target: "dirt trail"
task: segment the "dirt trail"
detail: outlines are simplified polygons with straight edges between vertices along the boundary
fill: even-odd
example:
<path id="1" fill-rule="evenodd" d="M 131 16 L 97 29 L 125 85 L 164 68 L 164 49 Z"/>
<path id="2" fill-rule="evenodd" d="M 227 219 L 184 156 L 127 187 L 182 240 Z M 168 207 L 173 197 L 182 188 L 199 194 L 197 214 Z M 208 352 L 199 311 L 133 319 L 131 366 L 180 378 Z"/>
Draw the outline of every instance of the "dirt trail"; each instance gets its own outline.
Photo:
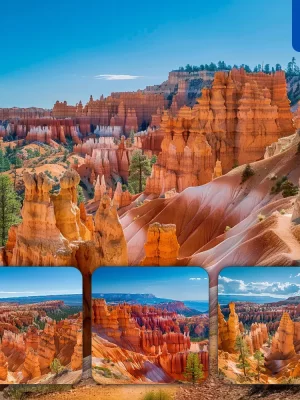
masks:
<path id="1" fill-rule="evenodd" d="M 95 399 L 100 400 L 142 400 L 143 398 L 148 392 L 162 390 L 169 393 L 172 397 L 172 400 L 175 396 L 177 386 L 157 386 L 153 387 L 149 385 L 148 386 L 142 385 L 110 385 L 108 386 L 99 386 L 79 387 L 70 391 L 66 392 L 48 394 L 48 395 L 43 394 L 41 398 L 44 400 L 91 400 Z"/>

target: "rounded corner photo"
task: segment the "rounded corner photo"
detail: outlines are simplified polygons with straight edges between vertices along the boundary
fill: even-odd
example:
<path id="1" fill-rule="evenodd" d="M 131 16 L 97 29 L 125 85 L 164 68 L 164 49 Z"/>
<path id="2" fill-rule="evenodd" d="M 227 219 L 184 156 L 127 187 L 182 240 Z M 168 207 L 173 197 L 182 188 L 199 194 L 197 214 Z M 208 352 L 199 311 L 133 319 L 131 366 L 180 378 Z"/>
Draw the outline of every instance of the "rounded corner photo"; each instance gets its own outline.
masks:
<path id="1" fill-rule="evenodd" d="M 238 384 L 273 385 L 300 384 L 300 267 L 227 267 L 220 272 L 218 283 L 218 366 L 219 376 L 231 383 Z"/>
<path id="2" fill-rule="evenodd" d="M 208 376 L 209 354 L 209 280 L 207 272 L 201 268 L 193 267 L 145 267 L 141 268 L 131 267 L 107 267 L 97 269 L 92 276 L 92 370 L 94 380 L 100 384 L 162 384 L 185 383 L 202 383 Z"/>
<path id="3" fill-rule="evenodd" d="M 83 358 L 82 345 L 83 340 L 82 289 L 82 279 L 76 268 L 70 267 L 0 267 L 0 384 L 48 384 L 73 384 L 81 378 Z"/>

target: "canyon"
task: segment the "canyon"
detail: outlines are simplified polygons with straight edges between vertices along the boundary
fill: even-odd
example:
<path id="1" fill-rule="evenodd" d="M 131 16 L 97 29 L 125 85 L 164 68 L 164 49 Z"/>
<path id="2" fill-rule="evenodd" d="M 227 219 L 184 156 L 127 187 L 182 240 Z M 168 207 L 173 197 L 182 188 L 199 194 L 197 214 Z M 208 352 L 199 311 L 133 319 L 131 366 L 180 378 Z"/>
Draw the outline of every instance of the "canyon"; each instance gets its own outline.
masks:
<path id="1" fill-rule="evenodd" d="M 72 314 L 73 308 L 65 305 L 63 301 L 50 300 L 45 302 L 28 304 L 10 303 L 0 302 L 0 384 L 13 384 L 28 383 L 33 384 L 62 382 L 75 382 L 80 379 L 82 371 L 82 313 Z M 68 318 L 58 318 L 57 321 L 49 316 L 58 315 L 62 312 Z M 60 366 L 60 372 L 52 369 L 53 361 L 58 362 Z"/>
<path id="2" fill-rule="evenodd" d="M 283 70 L 273 74 L 257 73 L 248 73 L 242 68 L 229 71 L 219 71 L 209 75 L 204 71 L 189 75 L 185 72 L 176 72 L 170 73 L 167 86 L 159 93 L 155 87 L 142 91 L 127 93 L 113 93 L 105 99 L 102 95 L 99 100 L 90 99 L 84 107 L 80 101 L 76 106 L 70 106 L 65 102 L 57 102 L 54 106 L 51 117 L 9 118 L 0 126 L 0 137 L 43 143 L 55 148 L 72 140 L 73 152 L 78 155 L 72 165 L 78 171 L 85 184 L 91 188 L 98 176 L 101 181 L 103 174 L 109 187 L 114 188 L 118 181 L 127 184 L 132 152 L 140 149 L 149 156 L 156 154 L 158 158 L 147 181 L 145 193 L 158 196 L 173 190 L 181 192 L 188 187 L 202 185 L 228 172 L 235 166 L 256 161 L 263 157 L 265 148 L 284 136 L 291 135 L 297 122 L 297 117 L 293 118 L 287 93 L 287 83 Z M 198 97 L 190 96 L 189 81 L 201 79 L 200 90 L 196 91 Z M 124 139 L 134 132 L 133 142 Z M 172 92 L 171 100 L 166 100 Z M 129 205 L 127 200 L 124 207 Z"/>
<path id="3" fill-rule="evenodd" d="M 185 380 L 185 373 L 189 352 L 197 354 L 203 370 L 203 380 L 208 376 L 208 340 L 192 342 L 189 333 L 188 321 L 193 321 L 193 317 L 184 317 L 166 309 L 145 305 L 120 303 L 116 305 L 108 305 L 104 299 L 93 299 L 92 313 L 93 327 L 92 347 L 93 367 L 93 378 L 99 383 L 170 383 L 176 380 Z M 208 329 L 208 316 L 204 314 L 197 317 Z"/>
<path id="4" fill-rule="evenodd" d="M 170 111 L 164 111 L 159 129 L 151 132 L 146 136 L 142 136 L 143 149 L 153 151 L 159 155 L 151 176 L 148 180 L 145 192 L 159 195 L 173 188 L 180 192 L 189 187 L 202 185 L 211 181 L 215 165 L 218 171 L 216 177 L 228 172 L 235 166 L 249 163 L 263 158 L 265 148 L 275 142 L 281 137 L 292 134 L 294 130 L 288 97 L 284 72 L 279 71 L 272 75 L 267 75 L 263 73 L 249 74 L 242 69 L 238 70 L 234 69 L 229 73 L 216 71 L 211 89 L 203 89 L 202 94 L 193 107 L 183 106 L 174 114 Z"/>
<path id="5" fill-rule="evenodd" d="M 97 267 L 103 265 L 127 265 L 127 248 L 122 228 L 119 221 L 116 209 L 107 193 L 103 195 L 94 218 L 85 211 L 84 204 L 79 208 L 77 204 L 77 186 L 80 180 L 78 173 L 73 170 L 66 170 L 60 180 L 60 189 L 58 193 L 53 195 L 49 193 L 53 185 L 53 180 L 43 173 L 36 174 L 24 173 L 25 195 L 22 211 L 22 222 L 17 226 L 13 225 L 10 229 L 7 244 L 1 251 L 1 261 L 8 265 L 28 265 L 39 266 L 44 265 L 55 266 L 77 266 L 85 274 L 89 274 Z"/>
<path id="6" fill-rule="evenodd" d="M 289 308 L 280 306 L 280 303 L 274 303 L 271 310 L 268 304 L 260 305 L 249 302 L 245 304 L 241 303 L 229 303 L 229 314 L 226 322 L 223 312 L 228 313 L 227 307 L 218 307 L 218 363 L 220 372 L 227 378 L 232 381 L 240 383 L 260 383 L 269 384 L 292 383 L 299 378 L 299 367 L 300 363 L 299 344 L 299 332 L 300 326 L 295 313 L 296 307 Z M 241 321 L 246 318 L 243 313 L 246 308 L 249 315 L 257 315 L 257 309 L 260 309 L 260 323 L 256 322 L 246 325 Z M 246 369 L 243 374 L 243 367 L 238 363 L 241 360 L 240 351 L 244 351 L 246 361 Z M 261 355 L 260 370 L 257 369 L 257 362 L 255 357 L 258 351 Z M 270 318 L 270 314 L 278 323 L 274 324 Z M 244 348 L 238 345 L 242 341 Z"/>
<path id="7" fill-rule="evenodd" d="M 197 103 L 157 110 L 152 117 L 153 125 L 146 131 L 136 133 L 133 144 L 121 135 L 119 127 L 92 124 L 92 120 L 60 119 L 50 118 L 43 127 L 41 119 L 35 116 L 36 121 L 25 134 L 20 132 L 20 139 L 8 141 L 6 136 L 0 143 L 1 149 L 19 142 L 22 147 L 25 138 L 27 148 L 36 148 L 36 139 L 52 150 L 54 155 L 44 157 L 52 160 L 50 164 L 34 165 L 30 159 L 24 161 L 24 168 L 18 169 L 20 186 L 25 190 L 21 224 L 11 227 L 7 244 L 0 251 L 0 263 L 7 265 L 68 265 L 77 266 L 85 274 L 89 274 L 102 265 L 202 265 L 210 274 L 212 309 L 212 327 L 216 321 L 216 296 L 214 291 L 219 271 L 227 265 L 297 265 L 300 258 L 299 233 L 299 195 L 284 196 L 280 181 L 285 177 L 295 187 L 299 187 L 299 135 L 297 131 L 299 115 L 290 113 L 285 84 L 280 74 L 258 78 L 240 71 L 229 74 L 219 73 L 209 88 L 205 90 Z M 137 149 L 159 156 L 143 193 L 132 195 L 114 181 L 113 174 L 127 179 L 131 153 Z M 101 349 L 100 358 L 108 360 L 115 351 L 108 337 L 97 339 L 96 348 Z M 79 205 L 76 192 L 79 182 L 94 188 L 94 195 Z M 258 312 L 250 315 L 250 319 L 240 318 L 244 325 L 258 324 L 253 330 L 253 338 L 259 337 L 261 319 Z M 272 334 L 279 329 L 280 315 L 276 312 L 264 323 Z M 16 132 L 12 123 L 0 129 L 0 137 Z M 68 142 L 71 146 L 71 153 L 67 156 L 71 169 L 62 160 Z M 243 175 L 248 162 L 254 173 L 243 182 Z M 196 153 L 186 145 L 192 141 L 194 127 Z M 197 150 L 201 150 L 200 165 L 195 163 Z M 236 94 L 231 99 L 223 93 L 231 90 Z M 139 358 L 135 363 L 138 369 L 145 358 Z M 234 144 L 227 142 L 230 137 L 235 137 Z M 125 381 L 138 378 L 130 374 Z M 193 119 L 201 126 L 192 127 Z M 47 168 L 51 172 L 52 178 L 47 177 Z M 235 157 L 240 157 L 239 166 L 235 161 Z M 53 191 L 53 187 L 59 184 L 60 189 Z M 124 362 L 132 357 L 126 354 Z M 46 135 L 50 129 L 51 139 Z M 230 124 L 230 109 L 233 116 Z M 253 144 L 248 142 L 253 135 Z M 166 363 L 168 371 L 173 369 Z M 252 346 L 257 346 L 251 338 Z"/>

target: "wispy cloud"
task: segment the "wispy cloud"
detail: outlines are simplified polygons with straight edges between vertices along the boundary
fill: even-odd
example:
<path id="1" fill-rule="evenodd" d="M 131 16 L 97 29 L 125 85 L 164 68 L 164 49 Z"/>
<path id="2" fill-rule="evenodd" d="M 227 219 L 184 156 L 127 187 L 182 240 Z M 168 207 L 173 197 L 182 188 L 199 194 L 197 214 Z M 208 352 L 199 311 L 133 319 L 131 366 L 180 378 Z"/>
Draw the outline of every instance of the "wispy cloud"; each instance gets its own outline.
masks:
<path id="1" fill-rule="evenodd" d="M 283 282 L 251 282 L 247 283 L 243 280 L 231 279 L 220 275 L 218 290 L 220 295 L 232 295 L 236 294 L 249 296 L 252 295 L 263 296 L 282 297 L 296 295 L 300 295 L 300 284 L 298 284 L 287 282 L 281 283 Z"/>
<path id="2" fill-rule="evenodd" d="M 26 291 L 0 291 L 0 294 L 33 294 L 36 292 Z"/>
<path id="3" fill-rule="evenodd" d="M 100 74 L 102 75 L 98 75 L 94 76 L 95 79 L 102 80 L 132 80 L 140 78 L 144 77 L 143 76 L 139 76 L 124 74 Z"/>
<path id="4" fill-rule="evenodd" d="M 189 280 L 196 281 L 202 280 L 200 279 L 202 278 L 198 278 L 194 277 L 196 278 L 189 278 Z"/>

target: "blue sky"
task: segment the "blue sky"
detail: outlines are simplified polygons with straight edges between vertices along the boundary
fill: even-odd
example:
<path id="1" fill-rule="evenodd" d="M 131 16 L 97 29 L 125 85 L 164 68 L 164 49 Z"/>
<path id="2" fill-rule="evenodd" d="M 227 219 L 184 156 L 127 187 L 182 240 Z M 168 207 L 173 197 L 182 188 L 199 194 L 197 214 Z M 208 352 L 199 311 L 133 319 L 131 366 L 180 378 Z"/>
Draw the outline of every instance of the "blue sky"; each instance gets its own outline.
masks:
<path id="1" fill-rule="evenodd" d="M 80 100 L 87 103 L 90 93 L 96 98 L 114 91 L 136 90 L 165 80 L 169 71 L 187 63 L 196 65 L 223 60 L 230 64 L 248 64 L 252 66 L 261 62 L 286 65 L 291 58 L 298 55 L 292 48 L 292 0 L 254 0 L 250 1 L 230 0 L 199 0 L 192 3 L 186 3 L 172 0 L 143 2 L 136 0 L 110 2 L 106 1 L 92 0 L 86 3 L 77 0 L 53 1 L 45 3 L 35 0 L 1 3 L 1 51 L 0 74 L 0 107 L 18 107 L 38 106 L 51 108 L 56 100 L 66 100 L 73 105 Z M 131 75 L 137 79 L 114 80 L 95 79 L 96 75 Z"/>
<path id="2" fill-rule="evenodd" d="M 33 296 L 50 295 L 75 294 L 82 294 L 82 276 L 78 270 L 74 268 L 58 267 L 45 267 L 41 268 L 31 267 L 27 267 L 11 268 L 4 267 L 0 269 L 0 298 L 19 297 Z"/>
<path id="3" fill-rule="evenodd" d="M 152 268 L 148 267 L 136 267 L 116 268 L 98 268 L 93 275 L 93 279 L 92 283 L 93 293 L 116 293 L 139 294 L 152 294 L 158 297 L 176 300 L 208 300 L 209 281 L 206 271 L 201 268 L 195 267 L 156 267 Z"/>
<path id="4" fill-rule="evenodd" d="M 253 267 L 249 268 L 243 267 L 239 267 L 235 268 L 225 268 L 221 273 L 219 277 L 219 284 L 218 289 L 219 295 L 261 296 L 268 296 L 281 298 L 285 298 L 297 295 L 300 296 L 300 268 L 294 267 Z"/>

